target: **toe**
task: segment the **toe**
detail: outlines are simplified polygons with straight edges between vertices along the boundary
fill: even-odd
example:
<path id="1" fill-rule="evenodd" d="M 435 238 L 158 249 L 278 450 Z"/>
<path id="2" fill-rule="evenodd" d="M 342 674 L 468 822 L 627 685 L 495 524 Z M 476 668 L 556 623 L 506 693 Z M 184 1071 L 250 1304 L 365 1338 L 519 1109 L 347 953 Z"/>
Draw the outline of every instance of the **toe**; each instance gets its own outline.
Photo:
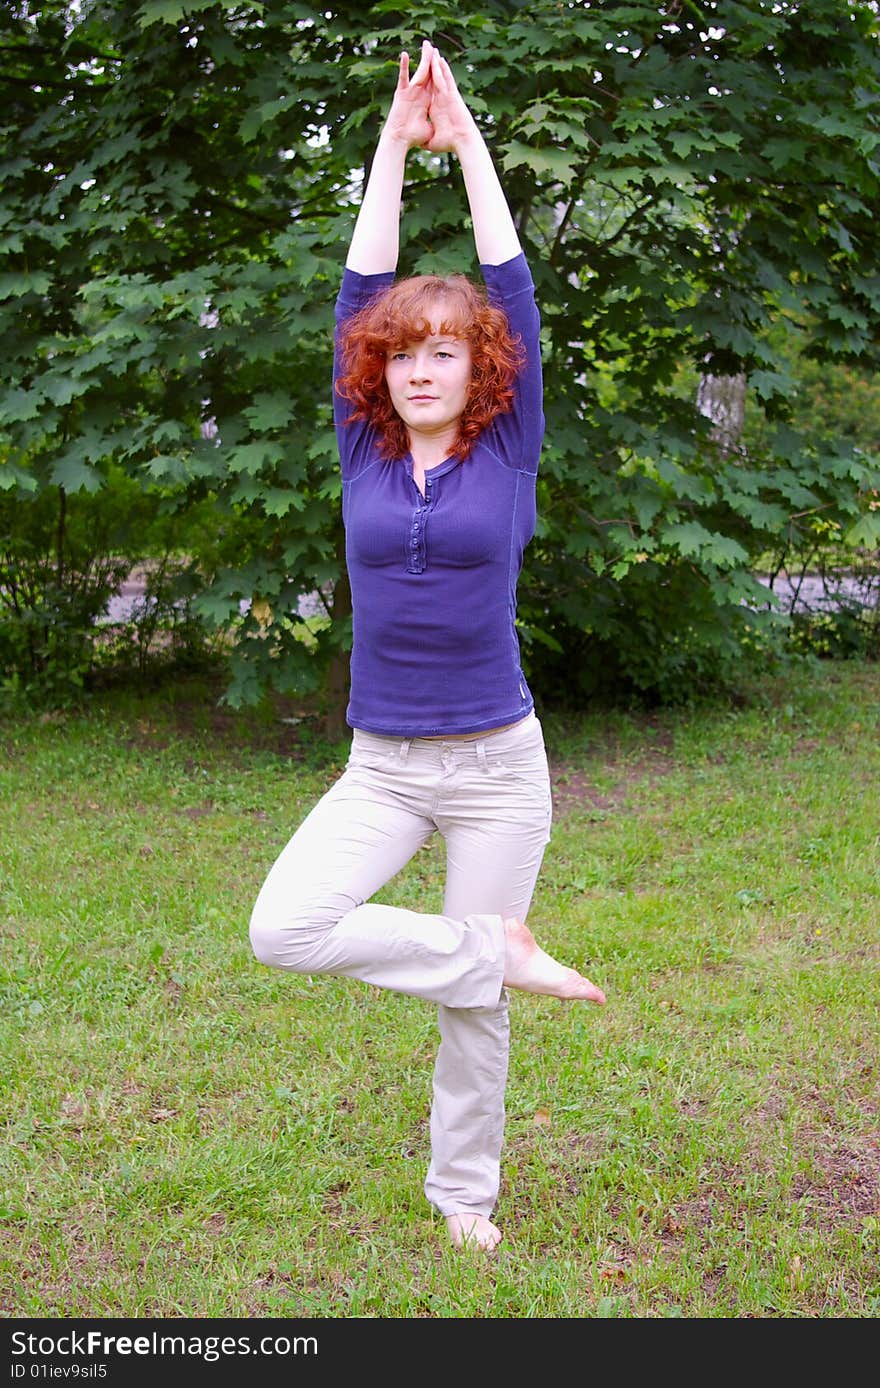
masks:
<path id="1" fill-rule="evenodd" d="M 584 986 L 581 995 L 585 1000 L 591 1001 L 599 1005 L 605 1005 L 606 1001 L 606 997 L 603 991 L 587 979 L 583 979 L 582 982 Z"/>

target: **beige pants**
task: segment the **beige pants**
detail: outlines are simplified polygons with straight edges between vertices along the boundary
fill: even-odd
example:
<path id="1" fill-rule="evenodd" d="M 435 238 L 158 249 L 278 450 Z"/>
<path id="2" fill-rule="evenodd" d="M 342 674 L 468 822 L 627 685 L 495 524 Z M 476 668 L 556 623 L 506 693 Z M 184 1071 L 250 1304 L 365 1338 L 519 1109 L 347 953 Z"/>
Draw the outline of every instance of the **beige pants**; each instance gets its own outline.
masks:
<path id="1" fill-rule="evenodd" d="M 427 1198 L 442 1215 L 462 1211 L 490 1214 L 498 1193 L 509 1035 L 506 993 L 502 986 L 505 916 L 525 919 L 549 834 L 551 811 L 549 775 L 540 722 L 532 714 L 514 727 L 473 740 L 400 739 L 355 731 L 347 769 L 311 812 L 274 864 L 254 906 L 250 929 L 255 955 L 264 963 L 302 973 L 343 975 L 436 1002 L 441 1040 L 435 1068 L 431 1120 L 432 1158 L 425 1185 Z M 402 868 L 437 829 L 446 842 L 446 880 L 442 915 L 370 903 L 368 899 Z"/>

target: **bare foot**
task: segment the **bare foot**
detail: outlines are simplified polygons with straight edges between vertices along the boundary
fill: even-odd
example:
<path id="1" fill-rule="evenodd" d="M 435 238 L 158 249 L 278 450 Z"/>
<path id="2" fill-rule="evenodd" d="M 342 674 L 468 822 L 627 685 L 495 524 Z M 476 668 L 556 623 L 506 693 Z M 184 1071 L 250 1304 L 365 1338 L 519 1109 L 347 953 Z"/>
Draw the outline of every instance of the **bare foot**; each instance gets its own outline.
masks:
<path id="1" fill-rule="evenodd" d="M 565 1000 L 585 1000 L 604 1006 L 606 999 L 604 993 L 587 979 L 573 969 L 562 965 L 539 947 L 528 927 L 517 919 L 511 918 L 504 921 L 507 949 L 503 982 L 505 986 L 533 993 L 552 996 Z"/>
<path id="2" fill-rule="evenodd" d="M 446 1223 L 452 1244 L 455 1248 L 469 1247 L 478 1248 L 488 1252 L 494 1252 L 502 1238 L 500 1230 L 486 1217 L 470 1212 L 446 1216 Z"/>

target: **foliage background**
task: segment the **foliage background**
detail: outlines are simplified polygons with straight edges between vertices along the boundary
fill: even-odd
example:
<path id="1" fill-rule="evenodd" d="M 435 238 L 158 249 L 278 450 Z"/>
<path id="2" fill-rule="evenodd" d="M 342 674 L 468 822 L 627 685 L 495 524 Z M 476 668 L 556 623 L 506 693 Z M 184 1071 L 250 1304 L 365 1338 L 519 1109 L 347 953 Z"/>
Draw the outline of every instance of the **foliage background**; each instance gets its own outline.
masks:
<path id="1" fill-rule="evenodd" d="M 873 564 L 880 531 L 876 428 L 849 429 L 824 411 L 810 372 L 845 371 L 869 395 L 877 362 L 880 276 L 873 218 L 878 196 L 878 56 L 876 7 L 856 0 L 579 3 L 390 4 L 221 3 L 123 0 L 67 5 L 17 2 L 3 10 L 0 379 L 0 643 L 9 689 L 62 691 L 94 664 L 96 620 L 122 568 L 174 555 L 160 600 L 167 612 L 186 610 L 189 636 L 210 625 L 225 633 L 232 703 L 257 699 L 266 689 L 316 691 L 340 714 L 350 628 L 328 384 L 331 311 L 363 178 L 392 86 L 397 53 L 429 34 L 449 57 L 492 146 L 537 280 L 543 313 L 548 426 L 537 535 L 520 590 L 525 665 L 541 698 L 578 704 L 600 689 L 676 699 L 733 674 L 750 654 L 766 661 L 774 618 L 755 570 L 820 548 L 832 568 Z M 409 161 L 401 270 L 475 269 L 465 201 L 453 160 L 415 154 Z M 705 375 L 747 382 L 747 432 L 726 441 L 696 407 L 696 383 Z M 855 647 L 876 635 L 876 611 L 856 612 Z"/>

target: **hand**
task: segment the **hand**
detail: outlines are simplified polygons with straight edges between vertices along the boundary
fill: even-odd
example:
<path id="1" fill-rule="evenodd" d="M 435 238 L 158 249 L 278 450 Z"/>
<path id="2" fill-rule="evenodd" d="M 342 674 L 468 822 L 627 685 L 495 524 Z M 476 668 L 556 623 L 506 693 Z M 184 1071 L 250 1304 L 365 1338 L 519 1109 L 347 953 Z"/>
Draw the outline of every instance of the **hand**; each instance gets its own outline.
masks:
<path id="1" fill-rule="evenodd" d="M 433 133 L 433 127 L 428 115 L 432 94 L 431 74 L 433 46 L 426 40 L 422 45 L 420 63 L 413 77 L 409 78 L 409 55 L 405 51 L 401 53 L 397 86 L 383 133 L 408 148 L 428 146 Z"/>
<path id="2" fill-rule="evenodd" d="M 428 113 L 433 131 L 425 146 L 432 152 L 457 152 L 463 143 L 473 138 L 478 132 L 474 119 L 458 89 L 449 64 L 436 49 L 432 47 L 430 62 L 430 101 Z"/>

